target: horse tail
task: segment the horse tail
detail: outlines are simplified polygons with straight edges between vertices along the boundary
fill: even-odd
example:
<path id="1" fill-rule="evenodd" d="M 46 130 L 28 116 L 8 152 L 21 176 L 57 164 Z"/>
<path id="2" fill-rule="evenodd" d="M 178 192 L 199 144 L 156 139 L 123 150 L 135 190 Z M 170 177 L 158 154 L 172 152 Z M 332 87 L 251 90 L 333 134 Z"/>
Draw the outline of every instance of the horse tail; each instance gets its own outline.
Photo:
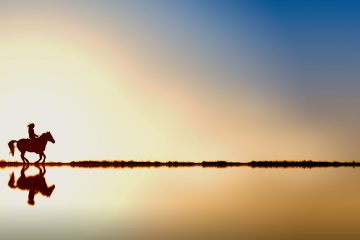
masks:
<path id="1" fill-rule="evenodd" d="M 8 186 L 11 188 L 16 188 L 15 184 L 15 180 L 14 171 L 10 176 L 9 183 L 8 181 Z"/>
<path id="2" fill-rule="evenodd" d="M 8 145 L 10 149 L 10 153 L 13 157 L 14 156 L 15 148 L 15 143 L 18 141 L 15 140 L 13 140 L 9 142 Z"/>

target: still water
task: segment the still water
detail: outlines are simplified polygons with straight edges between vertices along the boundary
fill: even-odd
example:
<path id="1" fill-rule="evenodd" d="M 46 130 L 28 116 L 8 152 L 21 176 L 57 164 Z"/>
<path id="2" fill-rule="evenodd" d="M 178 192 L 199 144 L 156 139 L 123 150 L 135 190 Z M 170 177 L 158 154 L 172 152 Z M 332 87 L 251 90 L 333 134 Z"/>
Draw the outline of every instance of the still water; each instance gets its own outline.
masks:
<path id="1" fill-rule="evenodd" d="M 238 167 L 234 168 L 128 168 L 89 168 L 53 167 L 39 168 L 32 166 L 27 169 L 17 168 L 0 168 L 0 239 L 360 239 L 360 168 L 322 168 L 310 169 L 292 168 L 288 169 Z"/>

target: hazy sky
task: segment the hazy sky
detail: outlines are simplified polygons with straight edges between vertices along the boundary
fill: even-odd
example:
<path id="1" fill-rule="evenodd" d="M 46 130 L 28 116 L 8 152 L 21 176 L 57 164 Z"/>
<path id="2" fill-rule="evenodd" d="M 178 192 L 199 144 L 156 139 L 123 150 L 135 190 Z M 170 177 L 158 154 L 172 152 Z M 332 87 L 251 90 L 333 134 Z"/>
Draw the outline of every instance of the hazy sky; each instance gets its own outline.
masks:
<path id="1" fill-rule="evenodd" d="M 26 124 L 35 122 L 38 134 L 49 129 L 57 142 L 46 150 L 49 160 L 92 159 L 213 160 L 221 159 L 243 161 L 265 159 L 330 159 L 345 160 L 360 159 L 360 150 L 356 144 L 360 129 L 358 125 L 360 118 L 359 102 L 360 50 L 360 4 L 354 1 L 197 1 L 68 1 L 12 1 L 0 2 L 0 105 L 2 120 L 0 128 L 0 158 L 9 159 L 7 144 L 8 140 L 27 137 Z"/>

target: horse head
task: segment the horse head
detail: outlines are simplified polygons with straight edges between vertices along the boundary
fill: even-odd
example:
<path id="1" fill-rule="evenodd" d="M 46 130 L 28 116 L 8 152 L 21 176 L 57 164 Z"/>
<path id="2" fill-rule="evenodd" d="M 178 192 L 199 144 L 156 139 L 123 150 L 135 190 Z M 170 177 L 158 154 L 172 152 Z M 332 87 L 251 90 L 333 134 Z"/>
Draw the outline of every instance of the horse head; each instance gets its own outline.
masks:
<path id="1" fill-rule="evenodd" d="M 51 141 L 49 142 L 55 143 L 55 141 L 51 133 L 49 132 L 44 133 L 46 134 L 46 140 Z"/>

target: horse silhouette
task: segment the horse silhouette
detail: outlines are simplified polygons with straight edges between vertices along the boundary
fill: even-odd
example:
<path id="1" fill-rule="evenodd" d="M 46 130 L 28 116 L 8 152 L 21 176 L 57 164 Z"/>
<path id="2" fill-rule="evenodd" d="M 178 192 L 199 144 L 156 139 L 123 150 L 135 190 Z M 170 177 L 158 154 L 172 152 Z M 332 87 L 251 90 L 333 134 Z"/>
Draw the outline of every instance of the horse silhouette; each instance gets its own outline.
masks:
<path id="1" fill-rule="evenodd" d="M 29 161 L 25 156 L 26 151 L 31 152 L 33 152 L 39 154 L 39 160 L 34 163 L 39 163 L 42 159 L 42 163 L 44 163 L 46 158 L 46 156 L 44 153 L 46 146 L 48 141 L 55 143 L 55 141 L 53 137 L 50 132 L 45 132 L 47 133 L 43 133 L 40 137 L 33 139 L 21 139 L 17 141 L 15 140 L 11 140 L 8 144 L 10 151 L 11 155 L 14 156 L 15 148 L 15 143 L 17 143 L 17 147 L 21 154 L 22 161 L 25 163 L 29 163 Z"/>
<path id="2" fill-rule="evenodd" d="M 26 171 L 29 167 L 29 165 L 24 165 L 22 168 L 20 177 L 18 179 L 15 185 L 15 180 L 14 171 L 10 176 L 10 180 L 9 178 L 8 186 L 13 189 L 27 190 L 29 191 L 28 198 L 28 204 L 30 205 L 34 205 L 35 203 L 34 199 L 36 194 L 40 192 L 43 196 L 50 197 L 55 187 L 55 185 L 48 186 L 45 179 L 45 175 L 46 171 L 45 166 L 41 166 L 43 167 L 43 169 L 38 166 L 35 166 L 39 169 L 39 173 L 36 175 L 30 176 L 26 176 L 25 173 Z"/>

